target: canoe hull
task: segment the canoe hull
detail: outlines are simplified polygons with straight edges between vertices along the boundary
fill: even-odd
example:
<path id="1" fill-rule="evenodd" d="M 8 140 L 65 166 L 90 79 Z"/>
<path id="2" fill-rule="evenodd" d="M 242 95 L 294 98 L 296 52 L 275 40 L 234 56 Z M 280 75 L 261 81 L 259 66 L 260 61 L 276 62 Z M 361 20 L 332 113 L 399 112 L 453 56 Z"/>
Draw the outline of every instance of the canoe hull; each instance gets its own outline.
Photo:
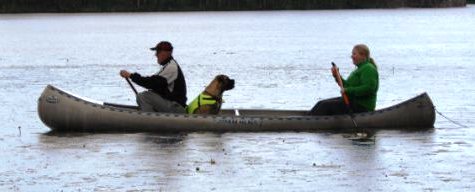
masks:
<path id="1" fill-rule="evenodd" d="M 241 132 L 250 131 L 353 131 L 354 127 L 350 115 L 324 116 L 307 116 L 305 111 L 277 110 L 224 110 L 218 115 L 197 115 L 145 112 L 129 108 L 112 106 L 97 102 L 92 102 L 73 95 L 48 84 L 38 101 L 38 114 L 43 123 L 55 131 L 106 132 L 170 132 L 193 131 L 237 131 Z M 432 128 L 435 121 L 435 112 L 434 107 L 428 95 L 425 93 L 397 105 L 372 112 L 355 114 L 354 118 L 358 126 L 367 129 L 393 129 L 408 130 Z"/>

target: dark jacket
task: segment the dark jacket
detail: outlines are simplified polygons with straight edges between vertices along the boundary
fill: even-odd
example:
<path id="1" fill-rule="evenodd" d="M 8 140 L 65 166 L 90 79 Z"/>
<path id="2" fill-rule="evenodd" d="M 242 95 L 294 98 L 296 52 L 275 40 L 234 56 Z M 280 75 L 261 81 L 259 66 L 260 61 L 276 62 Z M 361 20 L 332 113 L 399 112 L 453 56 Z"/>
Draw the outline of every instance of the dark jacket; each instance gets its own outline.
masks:
<path id="1" fill-rule="evenodd" d="M 186 84 L 184 76 L 181 69 L 176 61 L 172 57 L 162 63 L 163 66 L 161 70 L 157 73 L 151 76 L 144 77 L 137 73 L 131 74 L 131 78 L 133 82 L 145 88 L 153 91 L 161 96 L 165 99 L 176 102 L 185 107 L 187 98 L 186 95 Z"/>

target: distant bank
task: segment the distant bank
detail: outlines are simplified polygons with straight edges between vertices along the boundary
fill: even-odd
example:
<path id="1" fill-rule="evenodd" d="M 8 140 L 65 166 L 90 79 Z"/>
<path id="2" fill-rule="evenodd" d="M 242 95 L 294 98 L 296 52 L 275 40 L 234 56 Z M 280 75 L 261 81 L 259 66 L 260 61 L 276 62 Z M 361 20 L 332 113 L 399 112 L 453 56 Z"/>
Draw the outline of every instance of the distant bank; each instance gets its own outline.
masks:
<path id="1" fill-rule="evenodd" d="M 37 13 L 46 12 L 50 13 L 75 12 L 137 12 L 160 11 L 222 11 L 245 10 L 303 10 L 326 9 L 348 9 L 381 8 L 421 7 L 425 8 L 442 7 L 461 7 L 466 6 L 468 0 L 0 0 L 0 13 Z M 469 0 L 470 3 L 475 0 Z"/>

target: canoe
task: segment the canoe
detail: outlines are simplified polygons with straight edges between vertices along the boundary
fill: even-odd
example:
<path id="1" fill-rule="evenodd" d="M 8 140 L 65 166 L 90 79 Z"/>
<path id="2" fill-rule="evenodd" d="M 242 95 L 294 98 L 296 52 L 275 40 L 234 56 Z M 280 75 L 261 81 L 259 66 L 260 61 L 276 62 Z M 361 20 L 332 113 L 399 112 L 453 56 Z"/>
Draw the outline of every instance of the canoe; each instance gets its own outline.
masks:
<path id="1" fill-rule="evenodd" d="M 236 131 L 240 132 L 251 131 L 255 132 L 262 131 L 350 131 L 355 129 L 350 115 L 320 116 L 312 116 L 306 115 L 307 111 L 299 110 L 269 110 L 247 109 L 224 109 L 217 115 L 196 115 L 150 112 L 141 112 L 134 106 L 122 105 L 95 101 L 77 96 L 48 84 L 39 98 L 38 105 L 38 114 L 43 123 L 54 131 L 95 132 L 170 132 L 193 131 Z M 433 128 L 435 120 L 435 109 L 427 93 L 423 93 L 411 99 L 387 108 L 365 113 L 354 114 L 354 119 L 358 127 L 370 130 L 388 129 L 413 130 Z"/>

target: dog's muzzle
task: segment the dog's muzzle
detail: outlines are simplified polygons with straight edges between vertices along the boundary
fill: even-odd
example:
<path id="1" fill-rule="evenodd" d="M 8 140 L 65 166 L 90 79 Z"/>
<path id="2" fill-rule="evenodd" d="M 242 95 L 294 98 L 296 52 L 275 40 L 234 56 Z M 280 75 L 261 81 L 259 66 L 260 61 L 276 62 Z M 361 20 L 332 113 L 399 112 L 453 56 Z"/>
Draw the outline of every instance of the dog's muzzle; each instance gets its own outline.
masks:
<path id="1" fill-rule="evenodd" d="M 234 88 L 235 83 L 234 79 L 229 79 L 229 81 L 225 84 L 224 89 L 225 90 L 230 90 Z"/>

